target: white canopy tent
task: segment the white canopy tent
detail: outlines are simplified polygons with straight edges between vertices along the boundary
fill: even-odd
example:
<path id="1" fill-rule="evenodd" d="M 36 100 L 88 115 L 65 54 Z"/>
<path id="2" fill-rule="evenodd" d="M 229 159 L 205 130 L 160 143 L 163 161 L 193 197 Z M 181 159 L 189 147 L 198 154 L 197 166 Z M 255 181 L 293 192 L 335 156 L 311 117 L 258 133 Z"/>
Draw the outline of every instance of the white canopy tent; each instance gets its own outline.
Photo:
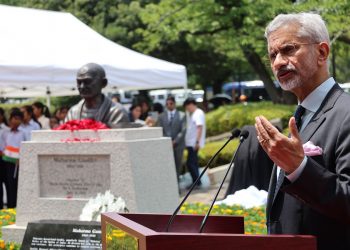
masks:
<path id="1" fill-rule="evenodd" d="M 157 59 L 131 50 L 117 44 L 105 38 L 93 30 L 69 13 L 58 12 L 0 5 L 0 97 L 15 97 L 56 96 L 74 95 L 78 94 L 75 79 L 77 70 L 83 65 L 90 62 L 94 62 L 103 66 L 106 72 L 109 83 L 108 89 L 148 89 L 182 87 L 187 88 L 186 70 L 184 66 Z"/>

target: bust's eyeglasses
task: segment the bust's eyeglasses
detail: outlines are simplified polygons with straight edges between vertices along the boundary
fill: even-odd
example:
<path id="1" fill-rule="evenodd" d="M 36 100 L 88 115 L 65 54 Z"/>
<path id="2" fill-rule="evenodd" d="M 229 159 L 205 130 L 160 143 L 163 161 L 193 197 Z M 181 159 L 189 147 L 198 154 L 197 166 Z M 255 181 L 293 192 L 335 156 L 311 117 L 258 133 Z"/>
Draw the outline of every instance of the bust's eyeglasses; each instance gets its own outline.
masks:
<path id="1" fill-rule="evenodd" d="M 299 50 L 302 45 L 314 45 L 319 43 L 289 43 L 287 44 L 281 45 L 278 49 L 274 50 L 269 53 L 269 58 L 271 62 L 274 62 L 278 54 L 279 54 L 283 57 L 290 57 L 294 55 Z"/>

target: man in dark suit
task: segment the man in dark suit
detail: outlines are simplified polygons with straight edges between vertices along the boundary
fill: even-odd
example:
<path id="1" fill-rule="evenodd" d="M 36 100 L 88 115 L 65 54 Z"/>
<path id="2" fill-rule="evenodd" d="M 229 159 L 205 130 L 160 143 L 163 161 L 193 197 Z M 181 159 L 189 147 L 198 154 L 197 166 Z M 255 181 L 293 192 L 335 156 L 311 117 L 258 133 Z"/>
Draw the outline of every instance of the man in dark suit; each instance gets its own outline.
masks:
<path id="1" fill-rule="evenodd" d="M 252 125 L 248 125 L 241 128 L 242 132 L 244 130 L 248 131 L 250 136 L 245 140 L 239 148 L 237 152 L 236 157 L 234 161 L 234 166 L 230 180 L 226 192 L 225 197 L 234 193 L 239 190 L 248 188 L 249 186 L 253 185 L 260 190 L 268 190 L 269 184 L 273 163 L 266 153 L 260 145 L 257 140 L 255 127 Z"/>
<path id="2" fill-rule="evenodd" d="M 183 155 L 184 150 L 185 146 L 185 142 L 184 140 L 186 129 L 186 116 L 183 112 L 176 110 L 176 104 L 174 96 L 169 96 L 166 101 L 166 110 L 162 113 L 160 115 L 158 119 L 158 126 L 163 127 L 163 135 L 167 137 L 171 137 L 172 141 L 176 170 L 178 178 L 179 177 L 181 170 Z"/>
<path id="3" fill-rule="evenodd" d="M 301 13 L 299 14 L 278 15 L 266 28 L 265 37 L 267 38 L 269 58 L 273 72 L 283 89 L 293 92 L 298 97 L 299 107 L 289 122 L 290 137 L 286 137 L 282 134 L 262 116 L 256 118 L 256 128 L 259 142 L 275 164 L 270 183 L 267 210 L 267 223 L 269 234 L 308 234 L 317 236 L 317 249 L 350 249 L 350 100 L 350 96 L 344 92 L 329 74 L 327 62 L 330 50 L 330 44 L 328 32 L 324 22 L 318 14 Z M 305 142 L 311 142 L 316 146 L 310 147 L 306 151 Z"/>

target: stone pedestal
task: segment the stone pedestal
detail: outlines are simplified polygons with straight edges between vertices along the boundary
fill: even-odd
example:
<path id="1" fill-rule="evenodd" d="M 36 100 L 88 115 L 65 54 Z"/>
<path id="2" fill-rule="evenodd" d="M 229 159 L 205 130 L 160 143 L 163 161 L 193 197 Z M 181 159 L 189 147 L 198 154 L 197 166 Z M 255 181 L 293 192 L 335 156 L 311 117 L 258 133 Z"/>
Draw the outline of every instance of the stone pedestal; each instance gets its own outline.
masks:
<path id="1" fill-rule="evenodd" d="M 89 130 L 73 131 L 36 131 L 32 133 L 32 140 L 22 143 L 20 159 L 16 225 L 8 227 L 3 227 L 3 238 L 7 241 L 14 241 L 21 242 L 27 222 L 44 219 L 61 220 L 78 220 L 83 207 L 90 198 L 109 190 L 116 196 L 121 196 L 125 201 L 130 212 L 169 213 L 173 211 L 178 204 L 179 196 L 172 147 L 170 138 L 162 137 L 162 128 L 132 128 L 130 129 L 117 129 L 93 131 Z"/>

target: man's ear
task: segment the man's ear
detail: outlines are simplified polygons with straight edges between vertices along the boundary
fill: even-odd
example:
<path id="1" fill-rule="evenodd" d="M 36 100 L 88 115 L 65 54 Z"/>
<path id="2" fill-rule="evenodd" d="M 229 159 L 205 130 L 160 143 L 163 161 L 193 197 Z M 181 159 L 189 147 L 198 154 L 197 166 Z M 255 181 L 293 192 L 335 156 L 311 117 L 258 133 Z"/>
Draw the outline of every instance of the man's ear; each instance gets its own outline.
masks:
<path id="1" fill-rule="evenodd" d="M 325 62 L 326 64 L 329 56 L 330 49 L 328 44 L 324 42 L 322 42 L 319 44 L 318 53 L 319 51 L 318 63 L 321 65 L 325 64 Z"/>
<path id="2" fill-rule="evenodd" d="M 105 88 L 107 86 L 108 82 L 108 81 L 105 77 L 102 81 L 102 88 Z"/>

